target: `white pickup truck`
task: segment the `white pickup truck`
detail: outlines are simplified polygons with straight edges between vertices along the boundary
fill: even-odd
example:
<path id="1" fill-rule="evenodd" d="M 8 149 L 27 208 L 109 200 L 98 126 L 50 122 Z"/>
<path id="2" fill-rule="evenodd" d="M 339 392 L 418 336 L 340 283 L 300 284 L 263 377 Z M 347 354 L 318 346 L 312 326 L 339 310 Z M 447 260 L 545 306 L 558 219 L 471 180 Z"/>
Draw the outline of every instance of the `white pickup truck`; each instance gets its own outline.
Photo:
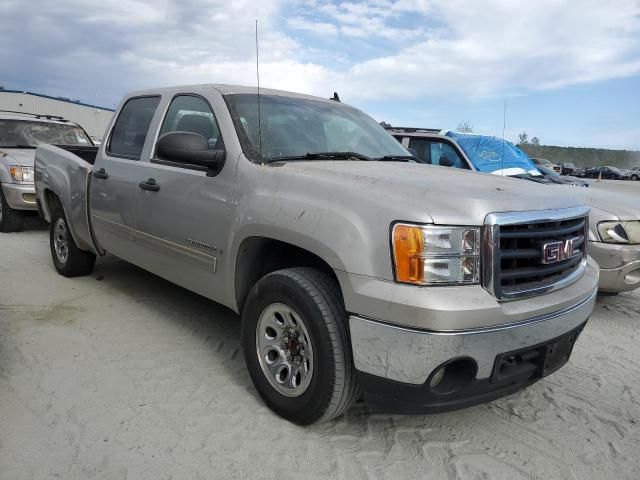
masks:
<path id="1" fill-rule="evenodd" d="M 35 178 L 38 204 L 49 224 L 52 261 L 63 276 L 90 274 L 96 258 L 108 252 L 240 313 L 244 358 L 257 391 L 272 409 L 291 421 L 306 424 L 339 416 L 362 394 L 372 408 L 403 412 L 436 412 L 485 402 L 524 388 L 565 365 L 594 305 L 599 272 L 587 253 L 588 209 L 578 201 L 535 184 L 414 163 L 411 154 L 369 116 L 337 101 L 273 90 L 223 85 L 199 85 L 150 90 L 129 94 L 119 106 L 98 150 L 78 155 L 62 148 L 42 145 L 36 152 Z"/>

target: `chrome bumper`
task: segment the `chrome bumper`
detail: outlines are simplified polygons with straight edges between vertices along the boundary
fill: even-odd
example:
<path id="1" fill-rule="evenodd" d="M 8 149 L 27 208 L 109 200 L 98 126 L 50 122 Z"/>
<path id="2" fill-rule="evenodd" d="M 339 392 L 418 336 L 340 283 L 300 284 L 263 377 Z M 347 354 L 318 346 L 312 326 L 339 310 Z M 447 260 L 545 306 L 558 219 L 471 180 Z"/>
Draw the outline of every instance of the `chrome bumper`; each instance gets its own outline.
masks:
<path id="1" fill-rule="evenodd" d="M 588 319 L 594 307 L 596 293 L 595 289 L 588 298 L 570 307 L 523 321 L 506 325 L 454 331 L 433 331 L 417 330 L 388 324 L 354 315 L 350 317 L 350 330 L 355 366 L 361 372 L 409 384 L 424 384 L 432 371 L 449 360 L 460 357 L 470 357 L 477 363 L 477 380 L 489 378 L 492 372 L 497 355 L 539 344 L 557 337 L 578 327 Z"/>
<path id="2" fill-rule="evenodd" d="M 589 253 L 599 265 L 600 269 L 599 290 L 606 292 L 620 292 L 629 291 L 640 287 L 640 245 L 629 245 L 611 244 L 600 242 L 590 242 L 589 247 Z"/>
<path id="3" fill-rule="evenodd" d="M 3 183 L 2 187 L 5 198 L 10 208 L 18 210 L 37 210 L 36 196 L 35 191 L 35 184 L 17 184 Z"/>

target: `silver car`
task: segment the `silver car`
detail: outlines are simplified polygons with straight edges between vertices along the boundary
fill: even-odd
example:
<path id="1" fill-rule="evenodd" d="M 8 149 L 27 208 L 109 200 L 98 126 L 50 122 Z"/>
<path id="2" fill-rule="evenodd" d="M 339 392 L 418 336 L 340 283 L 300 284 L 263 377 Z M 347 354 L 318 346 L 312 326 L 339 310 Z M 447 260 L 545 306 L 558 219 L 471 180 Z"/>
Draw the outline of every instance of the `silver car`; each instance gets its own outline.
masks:
<path id="1" fill-rule="evenodd" d="M 49 116 L 16 112 L 0 111 L 0 232 L 18 231 L 22 228 L 25 215 L 37 211 L 34 181 L 34 168 L 35 150 L 39 144 L 55 144 L 81 148 L 93 146 L 93 142 L 83 128 L 60 117 Z"/>

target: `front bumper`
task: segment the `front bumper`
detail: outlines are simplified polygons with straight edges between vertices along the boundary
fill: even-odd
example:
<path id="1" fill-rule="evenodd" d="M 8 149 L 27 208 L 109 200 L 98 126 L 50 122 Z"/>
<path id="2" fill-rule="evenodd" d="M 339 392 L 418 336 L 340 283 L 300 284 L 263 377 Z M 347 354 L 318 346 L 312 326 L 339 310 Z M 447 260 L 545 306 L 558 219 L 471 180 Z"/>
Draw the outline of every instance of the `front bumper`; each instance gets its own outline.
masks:
<path id="1" fill-rule="evenodd" d="M 629 291 L 640 287 L 640 245 L 631 245 L 613 244 L 592 241 L 589 245 L 589 253 L 599 265 L 600 270 L 599 291 L 615 293 Z"/>
<path id="2" fill-rule="evenodd" d="M 3 183 L 2 188 L 5 198 L 10 208 L 18 210 L 37 210 L 36 196 L 34 184 L 17 184 Z"/>
<path id="3" fill-rule="evenodd" d="M 356 316 L 350 316 L 350 328 L 354 361 L 366 401 L 372 408 L 405 413 L 423 413 L 444 411 L 466 407 L 510 394 L 533 383 L 549 372 L 543 371 L 545 359 L 541 352 L 560 343 L 560 339 L 570 338 L 572 347 L 593 309 L 596 296 L 595 290 L 588 299 L 570 308 L 513 325 L 461 331 L 423 331 L 394 326 Z M 464 378 L 453 381 L 453 387 L 443 391 L 430 385 L 441 366 L 454 365 L 454 361 L 470 371 L 460 373 Z M 500 376 L 501 366 L 504 358 L 511 356 L 515 352 L 524 352 L 523 358 L 531 360 L 517 365 L 514 375 Z M 556 360 L 556 370 L 567 361 L 571 352 L 569 347 L 561 361 Z M 530 358 L 530 352 L 537 352 L 537 360 Z"/>
<path id="4" fill-rule="evenodd" d="M 456 361 L 468 364 L 469 372 L 468 377 L 460 377 L 460 370 L 449 377 L 448 386 L 443 379 L 437 386 L 432 385 L 434 374 L 423 384 L 409 384 L 358 371 L 358 379 L 370 410 L 376 412 L 412 414 L 444 412 L 468 407 L 509 395 L 529 386 L 563 366 L 569 359 L 575 342 L 585 326 L 585 322 L 572 331 L 560 336 L 533 346 L 496 355 L 490 377 L 481 379 L 471 377 L 475 370 L 473 362 L 466 357 L 459 357 Z M 456 363 L 450 363 L 442 368 L 448 368 Z"/>

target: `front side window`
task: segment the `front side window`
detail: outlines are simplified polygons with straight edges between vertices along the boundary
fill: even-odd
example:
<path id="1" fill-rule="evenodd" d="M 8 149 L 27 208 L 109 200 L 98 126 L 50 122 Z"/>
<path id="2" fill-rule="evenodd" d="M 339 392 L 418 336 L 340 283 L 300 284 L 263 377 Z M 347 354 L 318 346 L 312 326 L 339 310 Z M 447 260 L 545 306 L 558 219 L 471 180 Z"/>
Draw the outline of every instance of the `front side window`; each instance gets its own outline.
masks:
<path id="1" fill-rule="evenodd" d="M 470 168 L 460 156 L 456 150 L 449 144 L 445 142 L 435 140 L 420 138 L 411 138 L 409 146 L 416 154 L 422 163 L 459 168 L 464 169 Z"/>
<path id="2" fill-rule="evenodd" d="M 160 97 L 140 97 L 128 100 L 121 110 L 113 128 L 107 151 L 111 155 L 135 160 L 139 160 L 144 146 L 150 125 L 160 100 Z"/>
<path id="3" fill-rule="evenodd" d="M 179 131 L 198 134 L 202 136 L 207 140 L 210 150 L 223 150 L 224 146 L 218 125 L 214 114 L 210 106 L 202 97 L 191 95 L 179 95 L 174 98 L 167 112 L 160 132 L 160 136 L 166 133 Z"/>
<path id="4" fill-rule="evenodd" d="M 272 95 L 261 95 L 259 99 L 256 94 L 232 94 L 225 96 L 245 152 L 252 160 L 302 156 L 322 152 L 351 152 L 374 159 L 386 156 L 410 156 L 409 152 L 374 120 L 358 110 L 337 102 L 326 102 L 315 100 Z M 260 109 L 260 122 L 258 122 L 258 113 Z"/>
<path id="5" fill-rule="evenodd" d="M 6 119 L 7 120 L 0 120 L 0 147 L 9 148 L 35 148 L 41 144 L 46 144 L 70 146 L 92 146 L 93 144 L 82 128 L 76 125 L 60 123 L 39 121 Z"/>

